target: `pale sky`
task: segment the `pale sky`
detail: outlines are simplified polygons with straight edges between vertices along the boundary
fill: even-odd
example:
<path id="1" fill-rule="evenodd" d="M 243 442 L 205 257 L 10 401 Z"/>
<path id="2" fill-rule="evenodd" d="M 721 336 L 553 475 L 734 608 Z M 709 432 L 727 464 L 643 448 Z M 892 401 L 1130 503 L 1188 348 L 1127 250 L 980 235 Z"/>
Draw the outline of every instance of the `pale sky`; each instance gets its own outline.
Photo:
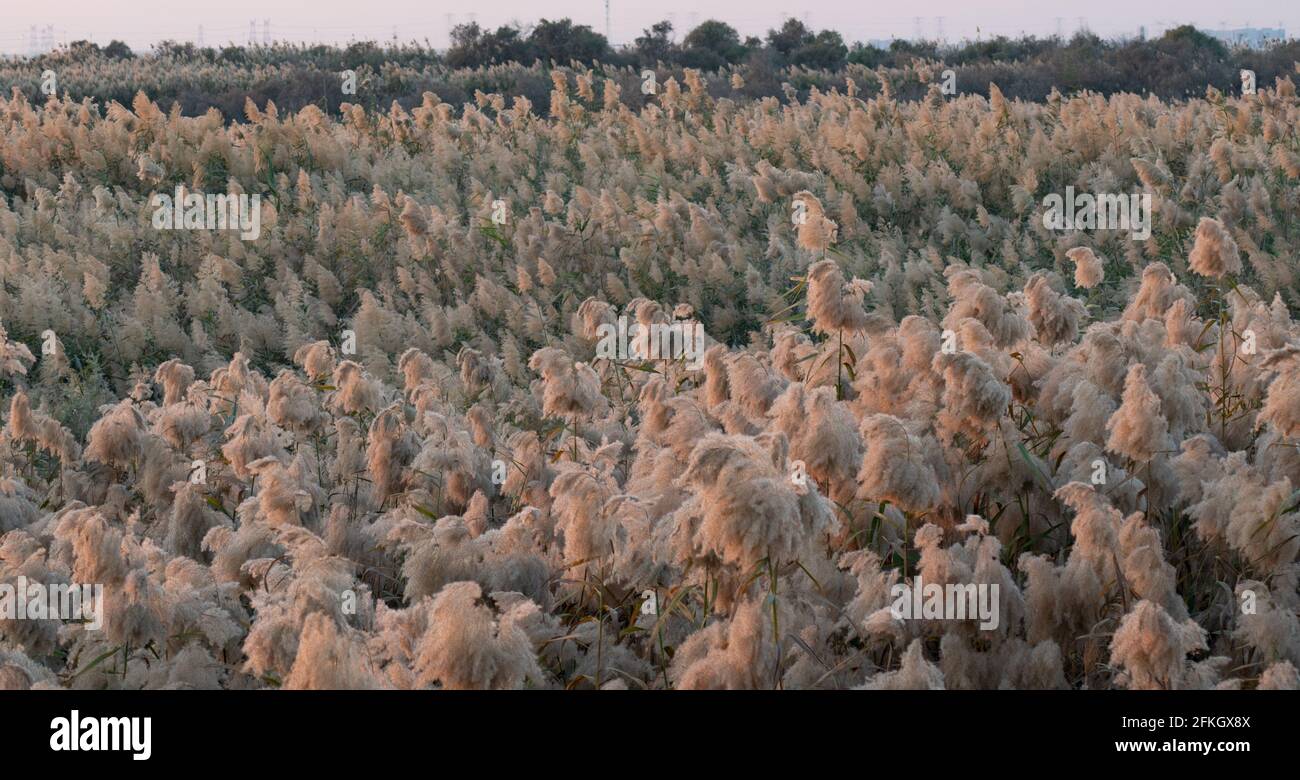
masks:
<path id="1" fill-rule="evenodd" d="M 0 0 L 0 52 L 26 54 L 31 43 L 31 26 L 52 27 L 55 44 L 83 38 L 103 44 L 116 37 L 141 50 L 162 39 L 197 41 L 201 25 L 205 45 L 248 42 L 250 21 L 256 20 L 258 41 L 263 37 L 263 20 L 269 20 L 273 40 L 341 42 L 357 39 L 427 40 L 440 48 L 446 45 L 449 26 L 473 20 L 484 26 L 568 17 L 605 33 L 605 0 L 488 0 L 484 2 L 433 0 L 121 0 Z M 1293 0 L 1097 0 L 913 0 L 907 3 L 870 3 L 863 0 L 722 0 L 706 3 L 689 0 L 610 0 L 610 31 L 613 44 L 627 43 L 656 21 L 670 18 L 681 36 L 695 24 L 713 17 L 730 23 L 744 35 L 761 35 L 792 14 L 814 27 L 836 29 L 847 41 L 921 36 L 954 40 L 994 35 L 1072 33 L 1083 25 L 1104 37 L 1133 35 L 1144 25 L 1149 35 L 1186 22 L 1204 28 L 1285 27 L 1293 38 L 1300 30 L 1300 4 Z"/>

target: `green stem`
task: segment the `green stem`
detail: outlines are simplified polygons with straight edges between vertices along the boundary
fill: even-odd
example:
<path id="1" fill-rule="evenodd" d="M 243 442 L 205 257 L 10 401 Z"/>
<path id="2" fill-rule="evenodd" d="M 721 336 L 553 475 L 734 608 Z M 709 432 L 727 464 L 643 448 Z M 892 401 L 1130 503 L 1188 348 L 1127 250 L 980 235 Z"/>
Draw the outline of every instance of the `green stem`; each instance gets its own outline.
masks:
<path id="1" fill-rule="evenodd" d="M 837 400 L 842 400 L 844 396 L 843 391 L 841 378 L 843 365 L 843 344 L 842 340 L 843 330 L 842 328 L 838 331 L 837 342 L 837 372 L 836 395 Z"/>
<path id="2" fill-rule="evenodd" d="M 776 652 L 776 664 L 774 674 L 774 688 L 781 688 L 781 647 L 779 629 L 777 598 L 778 593 L 777 576 L 778 565 L 768 556 L 769 580 L 769 594 L 774 645 Z"/>

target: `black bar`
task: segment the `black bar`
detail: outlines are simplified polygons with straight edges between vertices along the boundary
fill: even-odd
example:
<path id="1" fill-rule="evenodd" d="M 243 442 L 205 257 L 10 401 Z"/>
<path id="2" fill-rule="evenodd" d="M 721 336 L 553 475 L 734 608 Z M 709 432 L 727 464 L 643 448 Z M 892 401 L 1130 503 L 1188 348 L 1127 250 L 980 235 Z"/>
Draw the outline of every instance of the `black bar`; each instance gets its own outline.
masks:
<path id="1" fill-rule="evenodd" d="M 1235 767 L 1288 760 L 1294 741 L 1294 697 L 1275 692 L 774 692 L 282 692 L 84 692 L 31 691 L 5 694 L 0 723 L 14 758 L 38 761 L 42 767 L 194 767 L 220 761 L 257 773 L 260 767 L 353 767 L 396 771 L 404 762 L 436 760 L 433 771 L 452 771 L 447 761 L 496 762 L 502 758 L 555 768 L 592 761 L 589 771 L 630 761 L 697 767 L 695 756 L 728 769 L 774 770 L 783 761 L 843 763 L 862 772 L 889 764 L 928 770 L 948 764 L 986 770 L 1148 765 L 1185 767 L 1232 762 Z M 69 717 L 75 708 L 84 734 L 86 717 L 150 717 L 150 758 L 134 760 L 131 752 L 52 751 L 53 719 Z M 1118 743 L 1143 743 L 1120 752 Z"/>

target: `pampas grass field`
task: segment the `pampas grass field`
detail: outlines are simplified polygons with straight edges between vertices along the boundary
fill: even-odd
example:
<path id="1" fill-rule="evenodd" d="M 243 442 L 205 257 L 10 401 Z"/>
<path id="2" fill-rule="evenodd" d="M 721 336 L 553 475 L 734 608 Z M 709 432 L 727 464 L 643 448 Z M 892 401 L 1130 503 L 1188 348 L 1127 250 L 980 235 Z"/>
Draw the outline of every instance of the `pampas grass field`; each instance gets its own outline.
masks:
<path id="1" fill-rule="evenodd" d="M 249 99 L 239 115 L 180 111 L 140 90 L 130 102 L 12 92 L 0 109 L 0 583 L 103 584 L 103 622 L 0 615 L 0 688 L 571 689 L 1294 689 L 1300 686 L 1300 114 L 1294 73 L 1261 82 L 1255 95 L 1210 88 L 1186 98 L 1053 91 L 1041 102 L 939 89 L 943 63 L 920 60 L 899 68 L 850 67 L 836 85 L 789 84 L 781 96 L 749 94 L 742 71 L 663 73 L 649 97 L 631 68 L 532 66 L 551 82 L 547 105 L 482 88 L 455 105 L 427 90 L 401 105 L 286 108 Z M 1045 227 L 1043 198 L 1066 191 L 1149 195 L 1151 233 Z M 155 228 L 155 194 L 259 195 L 257 238 L 228 230 Z M 996 585 L 997 626 L 893 612 L 896 584 Z M 630 323 L 644 332 L 702 324 L 703 354 L 650 356 L 643 341 L 611 356 L 600 339 Z M 218 66 L 186 75 L 200 91 L 229 89 Z"/>

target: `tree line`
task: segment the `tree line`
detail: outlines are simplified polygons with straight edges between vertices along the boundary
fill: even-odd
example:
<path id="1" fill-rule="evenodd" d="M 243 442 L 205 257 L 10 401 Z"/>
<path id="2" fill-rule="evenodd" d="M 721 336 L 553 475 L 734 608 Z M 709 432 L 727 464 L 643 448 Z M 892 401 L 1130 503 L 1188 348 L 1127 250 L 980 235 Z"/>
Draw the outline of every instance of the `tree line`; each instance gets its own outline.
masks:
<path id="1" fill-rule="evenodd" d="M 1252 69 L 1261 88 L 1296 71 L 1300 42 L 1280 42 L 1264 49 L 1233 48 L 1188 25 L 1149 39 L 1104 39 L 1085 31 L 1070 37 L 997 37 L 951 44 L 930 40 L 894 40 L 885 48 L 859 42 L 849 45 L 835 30 L 814 30 L 793 17 L 763 36 L 744 36 L 724 21 L 707 20 L 679 36 L 670 21 L 655 23 L 628 45 L 616 48 L 590 27 L 565 19 L 487 29 L 473 22 L 453 28 L 450 47 L 435 49 L 431 43 L 356 42 L 345 46 L 292 44 L 208 47 L 166 40 L 139 56 L 118 40 L 103 47 L 83 40 L 33 58 L 0 58 L 0 83 L 41 101 L 39 73 L 50 67 L 60 74 L 59 93 L 127 104 L 139 88 L 166 106 L 176 102 L 187 115 L 216 107 L 227 116 L 240 115 L 246 98 L 262 106 L 268 99 L 291 111 L 311 103 L 332 111 L 346 101 L 386 110 L 394 101 L 406 107 L 419 104 L 421 92 L 430 90 L 454 105 L 472 99 L 477 90 L 528 97 L 541 112 L 549 106 L 551 67 L 580 64 L 624 84 L 623 100 L 636 109 L 643 101 L 635 87 L 640 69 L 655 69 L 661 82 L 690 68 L 703 71 L 711 92 L 745 98 L 804 96 L 811 89 L 843 88 L 851 76 L 867 96 L 881 87 L 877 75 L 891 81 L 890 88 L 899 99 L 920 99 L 930 85 L 914 75 L 937 64 L 954 69 L 958 92 L 986 94 L 992 82 L 1008 97 L 1042 101 L 1053 91 L 1152 94 L 1168 100 L 1204 94 L 1210 85 L 1224 92 L 1240 89 L 1239 70 Z M 339 71 L 358 70 L 366 87 L 352 97 L 339 92 Z M 733 88 L 731 75 L 740 75 L 744 87 Z"/>

